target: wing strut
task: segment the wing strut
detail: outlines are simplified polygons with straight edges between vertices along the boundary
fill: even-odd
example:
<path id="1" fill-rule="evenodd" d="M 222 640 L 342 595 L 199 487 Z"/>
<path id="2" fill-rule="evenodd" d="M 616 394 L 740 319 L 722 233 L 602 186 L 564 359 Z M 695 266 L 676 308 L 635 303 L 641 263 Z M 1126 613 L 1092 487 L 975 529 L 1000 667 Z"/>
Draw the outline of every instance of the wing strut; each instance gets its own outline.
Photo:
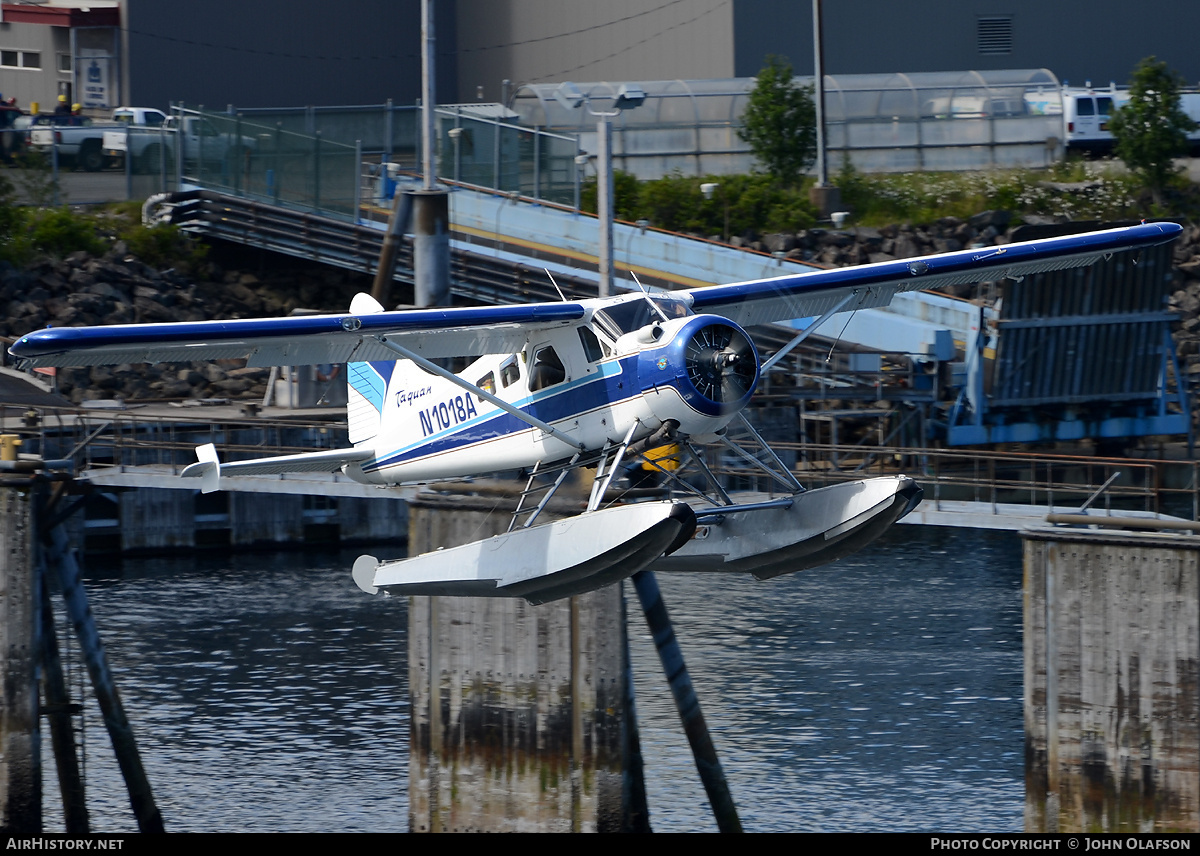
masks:
<path id="1" fill-rule="evenodd" d="M 390 341 L 384 336 L 376 336 L 377 341 L 386 348 L 413 362 L 425 370 L 447 380 L 496 406 L 526 423 L 541 430 L 572 447 L 586 451 L 583 445 L 564 432 L 506 402 L 476 385 L 471 383 L 402 346 Z"/>

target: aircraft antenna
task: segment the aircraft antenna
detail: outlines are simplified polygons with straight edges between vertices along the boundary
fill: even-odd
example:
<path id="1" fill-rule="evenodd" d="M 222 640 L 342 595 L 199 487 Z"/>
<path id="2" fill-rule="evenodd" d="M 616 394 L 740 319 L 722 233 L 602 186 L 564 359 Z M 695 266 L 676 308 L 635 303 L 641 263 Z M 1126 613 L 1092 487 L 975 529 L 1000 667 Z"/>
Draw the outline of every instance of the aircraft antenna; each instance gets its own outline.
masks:
<path id="1" fill-rule="evenodd" d="M 543 268 L 558 293 L 562 302 L 567 302 L 567 300 L 548 268 Z"/>

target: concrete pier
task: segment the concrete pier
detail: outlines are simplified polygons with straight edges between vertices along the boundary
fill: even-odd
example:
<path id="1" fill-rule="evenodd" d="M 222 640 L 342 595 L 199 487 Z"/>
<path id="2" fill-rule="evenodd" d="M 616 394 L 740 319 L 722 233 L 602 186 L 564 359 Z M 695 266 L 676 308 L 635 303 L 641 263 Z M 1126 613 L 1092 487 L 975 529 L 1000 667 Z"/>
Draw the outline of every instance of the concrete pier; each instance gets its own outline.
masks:
<path id="1" fill-rule="evenodd" d="M 409 670 L 412 701 L 409 784 L 411 831 L 620 831 L 628 821 L 622 786 L 625 694 L 622 604 L 619 586 L 535 607 L 520 599 L 412 597 L 409 610 Z M 423 495 L 410 505 L 410 554 L 462 544 L 503 532 L 509 523 L 508 498 Z"/>
<path id="2" fill-rule="evenodd" d="M 1057 529 L 1023 532 L 1025 557 L 1025 655 L 1026 831 L 1031 832 L 1200 832 L 1200 587 L 1200 536 Z"/>

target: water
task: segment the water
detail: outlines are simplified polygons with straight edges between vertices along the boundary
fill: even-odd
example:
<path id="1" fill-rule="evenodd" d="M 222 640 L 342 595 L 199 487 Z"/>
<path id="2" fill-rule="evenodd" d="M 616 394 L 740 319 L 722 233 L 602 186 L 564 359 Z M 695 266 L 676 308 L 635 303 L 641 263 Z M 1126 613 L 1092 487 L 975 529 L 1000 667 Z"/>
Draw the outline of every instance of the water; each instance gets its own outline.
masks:
<path id="1" fill-rule="evenodd" d="M 724 575 L 659 575 L 659 579 L 745 827 L 755 831 L 879 830 L 1018 831 L 1022 828 L 1023 770 L 1020 541 L 1014 534 L 899 526 L 873 548 L 833 565 L 766 583 Z M 407 703 L 404 601 L 365 597 L 348 580 L 352 555 L 291 553 L 133 560 L 91 577 L 93 605 L 168 831 L 404 831 L 407 827 Z M 652 824 L 657 831 L 715 830 L 645 624 L 635 615 L 631 642 Z M 94 702 L 88 717 L 89 808 L 96 830 L 132 832 L 135 828 Z M 62 829 L 55 791 L 47 790 L 47 829 Z"/>

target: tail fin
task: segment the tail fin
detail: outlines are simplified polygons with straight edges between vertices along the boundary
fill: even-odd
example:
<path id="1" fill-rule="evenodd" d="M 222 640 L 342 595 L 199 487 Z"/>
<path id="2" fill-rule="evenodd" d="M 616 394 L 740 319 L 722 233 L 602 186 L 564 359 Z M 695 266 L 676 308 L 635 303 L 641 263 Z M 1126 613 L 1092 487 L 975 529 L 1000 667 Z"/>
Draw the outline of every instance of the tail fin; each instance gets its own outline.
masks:
<path id="1" fill-rule="evenodd" d="M 375 437 L 379 431 L 387 386 L 390 381 L 394 363 L 386 361 L 349 363 L 348 368 L 348 404 L 347 408 L 349 440 L 355 444 Z M 350 312 L 356 315 L 373 314 L 384 311 L 383 307 L 369 295 L 360 292 L 353 299 L 350 306 Z"/>
<path id="2" fill-rule="evenodd" d="M 349 363 L 348 368 L 348 425 L 350 442 L 356 445 L 373 438 L 380 432 L 385 403 L 389 393 L 412 395 L 417 398 L 427 391 L 431 377 L 409 360 Z M 357 316 L 385 311 L 370 295 L 360 293 L 352 301 L 350 311 Z"/>

